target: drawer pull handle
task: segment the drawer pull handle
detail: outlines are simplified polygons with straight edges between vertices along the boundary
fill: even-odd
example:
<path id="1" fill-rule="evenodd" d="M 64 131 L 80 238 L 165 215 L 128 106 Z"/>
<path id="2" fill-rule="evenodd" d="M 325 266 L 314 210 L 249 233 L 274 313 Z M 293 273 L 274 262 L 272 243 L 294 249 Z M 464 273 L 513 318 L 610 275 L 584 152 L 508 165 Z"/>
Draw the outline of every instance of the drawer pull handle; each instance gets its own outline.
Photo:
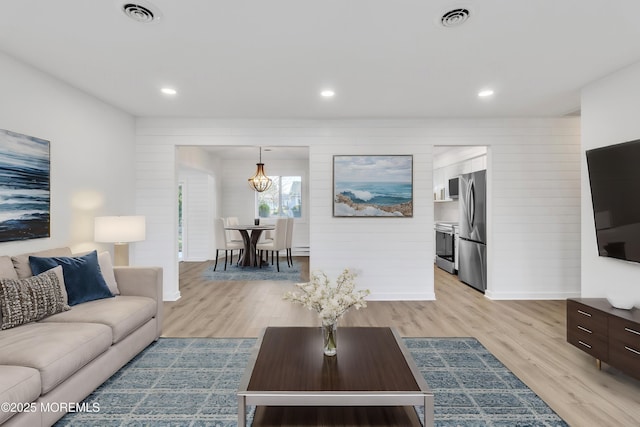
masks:
<path id="1" fill-rule="evenodd" d="M 578 310 L 578 314 L 579 313 L 588 317 L 591 317 L 591 314 L 583 311 L 582 310 Z"/>
<path id="2" fill-rule="evenodd" d="M 640 332 L 637 331 L 629 328 L 625 327 L 625 331 L 636 334 L 636 335 L 640 335 Z"/>
<path id="3" fill-rule="evenodd" d="M 627 346 L 625 346 L 625 349 L 629 351 L 638 355 L 640 355 L 640 351 L 638 351 L 634 349 Z"/>
<path id="4" fill-rule="evenodd" d="M 576 327 L 581 330 L 590 334 L 592 333 L 592 331 L 586 328 L 579 325 Z"/>
<path id="5" fill-rule="evenodd" d="M 580 344 L 590 349 L 592 348 L 592 346 L 588 344 L 583 342 L 584 341 L 578 341 Z"/>

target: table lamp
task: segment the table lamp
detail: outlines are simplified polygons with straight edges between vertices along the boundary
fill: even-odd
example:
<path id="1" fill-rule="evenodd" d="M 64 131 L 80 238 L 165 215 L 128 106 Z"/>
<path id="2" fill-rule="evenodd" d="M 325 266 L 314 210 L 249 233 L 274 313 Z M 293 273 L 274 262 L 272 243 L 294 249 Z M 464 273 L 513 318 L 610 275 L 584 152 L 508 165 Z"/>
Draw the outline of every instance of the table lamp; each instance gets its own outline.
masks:
<path id="1" fill-rule="evenodd" d="M 129 265 L 129 250 L 128 243 L 145 240 L 145 216 L 104 216 L 95 218 L 94 238 L 95 242 L 114 243 L 114 266 L 125 266 Z"/>

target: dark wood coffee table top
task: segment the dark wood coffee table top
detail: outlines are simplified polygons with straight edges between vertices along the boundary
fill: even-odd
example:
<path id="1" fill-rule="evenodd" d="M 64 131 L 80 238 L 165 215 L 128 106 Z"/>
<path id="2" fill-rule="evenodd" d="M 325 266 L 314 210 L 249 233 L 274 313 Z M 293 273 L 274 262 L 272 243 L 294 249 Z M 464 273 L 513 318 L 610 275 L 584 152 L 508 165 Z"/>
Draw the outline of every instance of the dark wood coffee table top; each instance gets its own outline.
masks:
<path id="1" fill-rule="evenodd" d="M 434 423 L 434 396 L 397 332 L 386 327 L 339 327 L 337 333 L 337 356 L 324 357 L 321 327 L 270 327 L 265 329 L 259 341 L 259 346 L 248 364 L 238 390 L 238 427 L 245 427 L 247 405 L 256 405 L 254 425 L 263 427 L 312 425 L 321 426 L 371 425 L 410 426 L 421 426 L 413 406 L 424 406 L 424 426 L 432 427 Z"/>
<path id="2" fill-rule="evenodd" d="M 324 356 L 321 329 L 304 327 L 266 328 L 247 391 L 374 391 L 378 392 L 393 391 L 421 391 L 391 329 L 387 328 L 359 327 L 339 327 L 337 333 L 338 353 L 333 357 Z"/>

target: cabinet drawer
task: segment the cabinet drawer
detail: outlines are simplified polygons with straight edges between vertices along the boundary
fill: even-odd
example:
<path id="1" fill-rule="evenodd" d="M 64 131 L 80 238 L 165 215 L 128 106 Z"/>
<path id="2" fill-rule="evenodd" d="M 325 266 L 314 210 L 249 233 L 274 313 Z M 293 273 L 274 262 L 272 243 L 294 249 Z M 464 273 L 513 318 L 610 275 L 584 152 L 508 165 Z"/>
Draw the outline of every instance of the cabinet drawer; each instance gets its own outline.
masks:
<path id="1" fill-rule="evenodd" d="M 636 346 L 635 349 L 632 345 L 625 344 L 619 341 L 609 341 L 609 360 L 607 363 L 640 380 L 640 347 Z"/>
<path id="2" fill-rule="evenodd" d="M 567 330 L 570 331 L 581 330 L 588 333 L 604 337 L 607 333 L 607 315 L 604 313 L 591 307 L 569 300 L 567 302 Z"/>
<path id="3" fill-rule="evenodd" d="M 640 325 L 632 321 L 616 317 L 611 317 L 609 320 L 609 327 L 608 329 L 609 339 L 615 341 L 625 344 L 639 351 L 640 351 Z"/>
<path id="4" fill-rule="evenodd" d="M 581 350 L 602 361 L 608 361 L 608 345 L 606 338 L 586 333 L 580 330 L 575 331 L 573 330 L 567 330 L 567 341 Z"/>

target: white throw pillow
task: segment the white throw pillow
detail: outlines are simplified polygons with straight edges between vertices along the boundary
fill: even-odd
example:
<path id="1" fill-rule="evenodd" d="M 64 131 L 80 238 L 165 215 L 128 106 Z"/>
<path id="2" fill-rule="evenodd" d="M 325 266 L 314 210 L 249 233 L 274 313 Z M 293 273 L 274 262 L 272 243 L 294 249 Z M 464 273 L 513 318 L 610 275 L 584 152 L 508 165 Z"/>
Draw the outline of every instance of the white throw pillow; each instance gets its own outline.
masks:
<path id="1" fill-rule="evenodd" d="M 113 266 L 109 252 L 105 251 L 98 254 L 98 262 L 101 272 L 106 283 L 109 289 L 113 295 L 119 295 L 120 293 L 115 277 Z"/>

